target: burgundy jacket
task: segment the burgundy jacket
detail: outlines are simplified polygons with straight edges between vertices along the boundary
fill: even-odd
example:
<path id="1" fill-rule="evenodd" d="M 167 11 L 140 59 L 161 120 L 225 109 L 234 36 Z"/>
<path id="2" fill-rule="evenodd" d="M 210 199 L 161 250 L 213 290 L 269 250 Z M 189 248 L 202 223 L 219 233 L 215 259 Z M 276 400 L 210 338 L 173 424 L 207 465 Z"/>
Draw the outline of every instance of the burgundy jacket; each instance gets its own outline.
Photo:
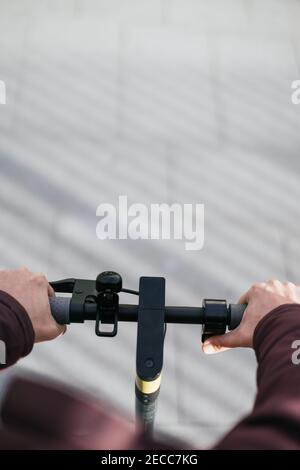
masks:
<path id="1" fill-rule="evenodd" d="M 134 432 L 131 424 L 117 413 L 107 411 L 104 406 L 94 400 L 52 385 L 17 378 L 7 389 L 1 408 L 2 427 L 0 431 L 0 449 L 142 449 L 179 448 L 188 447 L 173 441 L 170 445 L 147 441 L 138 433 Z M 277 308 L 264 317 L 257 326 L 254 335 L 254 347 L 258 363 L 257 378 L 257 395 L 252 412 L 244 419 L 217 445 L 214 449 L 300 449 L 300 364 L 291 360 L 296 351 L 291 347 L 294 341 L 300 340 L 300 304 L 287 304 Z M 34 342 L 34 331 L 30 320 L 26 312 L 18 302 L 7 294 L 0 291 L 0 339 L 6 343 L 7 351 L 6 363 L 5 367 L 12 365 L 19 359 L 30 353 Z"/>

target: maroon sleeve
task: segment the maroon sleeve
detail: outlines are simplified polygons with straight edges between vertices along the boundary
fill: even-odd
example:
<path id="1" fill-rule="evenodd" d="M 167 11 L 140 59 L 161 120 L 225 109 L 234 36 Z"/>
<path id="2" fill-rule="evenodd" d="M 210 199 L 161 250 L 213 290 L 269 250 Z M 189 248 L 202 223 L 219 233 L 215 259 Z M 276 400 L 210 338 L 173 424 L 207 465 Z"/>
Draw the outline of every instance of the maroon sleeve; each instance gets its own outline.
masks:
<path id="1" fill-rule="evenodd" d="M 1 420 L 4 426 L 0 428 L 0 450 L 15 449 L 79 449 L 86 450 L 91 449 L 114 450 L 129 449 L 133 450 L 150 449 L 184 449 L 182 442 L 173 441 L 167 444 L 165 438 L 162 442 L 154 441 L 142 435 L 142 428 L 137 427 L 112 406 L 106 403 L 102 404 L 90 396 L 84 396 L 79 392 L 41 379 L 40 383 L 28 379 L 15 377 L 6 390 L 0 413 Z"/>
<path id="2" fill-rule="evenodd" d="M 0 369 L 3 369 L 16 363 L 20 358 L 29 354 L 33 348 L 34 340 L 34 330 L 30 319 L 27 313 L 20 303 L 8 294 L 0 290 Z"/>
<path id="3" fill-rule="evenodd" d="M 258 362 L 257 379 L 257 385 L 258 389 L 254 407 L 250 415 L 243 419 L 214 449 L 282 449 L 287 450 L 300 449 L 300 367 L 297 363 L 297 355 L 300 359 L 300 304 L 285 304 L 275 309 L 262 319 L 257 326 L 254 335 L 254 348 Z M 292 343 L 299 341 L 298 345 Z"/>

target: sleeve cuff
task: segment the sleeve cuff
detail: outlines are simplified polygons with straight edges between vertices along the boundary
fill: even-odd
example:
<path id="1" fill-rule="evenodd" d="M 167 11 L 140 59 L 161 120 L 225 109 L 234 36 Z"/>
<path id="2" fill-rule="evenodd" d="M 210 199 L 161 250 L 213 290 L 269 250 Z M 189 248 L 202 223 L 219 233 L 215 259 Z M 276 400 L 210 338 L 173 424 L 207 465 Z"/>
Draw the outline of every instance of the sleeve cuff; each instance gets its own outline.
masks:
<path id="1" fill-rule="evenodd" d="M 0 291 L 0 307 L 1 309 L 1 304 L 11 311 L 11 316 L 9 319 L 12 328 L 15 332 L 16 336 L 20 336 L 20 341 L 23 346 L 21 351 L 20 357 L 25 357 L 32 351 L 35 339 L 35 335 L 32 323 L 30 318 L 25 309 L 17 300 L 7 293 L 3 291 Z"/>
<path id="2" fill-rule="evenodd" d="M 273 323 L 279 318 L 287 314 L 290 321 L 290 315 L 294 316 L 298 315 L 300 325 L 300 304 L 287 303 L 277 307 L 271 311 L 260 320 L 256 327 L 254 331 L 253 340 L 253 347 L 255 351 L 258 361 L 260 358 L 260 351 L 262 348 L 263 343 L 266 339 L 269 333 L 273 331 L 271 327 L 271 323 Z M 276 336 L 278 333 L 278 328 L 276 326 L 274 333 Z M 282 331 L 283 334 L 283 328 Z"/>

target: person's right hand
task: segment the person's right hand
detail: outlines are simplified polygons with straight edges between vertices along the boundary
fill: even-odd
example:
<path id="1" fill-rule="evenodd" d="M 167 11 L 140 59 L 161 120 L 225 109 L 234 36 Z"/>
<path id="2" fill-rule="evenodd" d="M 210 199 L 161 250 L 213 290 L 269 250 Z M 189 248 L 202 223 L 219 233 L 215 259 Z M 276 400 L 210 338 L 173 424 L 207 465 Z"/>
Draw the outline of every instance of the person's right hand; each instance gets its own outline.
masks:
<path id="1" fill-rule="evenodd" d="M 288 303 L 295 304 L 300 304 L 300 287 L 290 282 L 284 283 L 277 280 L 271 280 L 265 283 L 258 283 L 252 286 L 239 300 L 238 304 L 248 304 L 241 323 L 238 327 L 230 332 L 223 335 L 214 336 L 205 341 L 202 347 L 205 354 L 212 354 L 236 347 L 252 347 L 254 330 L 261 319 L 275 308 Z"/>
<path id="2" fill-rule="evenodd" d="M 53 339 L 62 334 L 66 331 L 66 326 L 58 325 L 51 314 L 49 301 L 49 297 L 55 295 L 45 276 L 41 273 L 33 273 L 25 268 L 21 268 L 14 270 L 0 271 L 0 290 L 6 292 L 18 301 L 24 308 L 28 314 L 31 320 L 35 334 L 35 342 L 47 341 Z"/>

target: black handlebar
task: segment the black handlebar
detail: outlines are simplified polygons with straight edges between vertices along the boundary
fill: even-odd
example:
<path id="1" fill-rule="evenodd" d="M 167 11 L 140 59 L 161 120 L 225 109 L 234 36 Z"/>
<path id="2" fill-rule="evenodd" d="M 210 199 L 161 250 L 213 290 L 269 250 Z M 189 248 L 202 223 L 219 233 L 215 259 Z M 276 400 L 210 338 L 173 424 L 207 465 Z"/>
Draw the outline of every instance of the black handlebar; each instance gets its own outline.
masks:
<path id="1" fill-rule="evenodd" d="M 71 278 L 50 283 L 56 292 L 72 293 L 72 297 L 51 297 L 50 302 L 52 315 L 59 324 L 82 323 L 87 320 L 94 320 L 96 324 L 96 335 L 101 336 L 116 336 L 119 321 L 136 322 L 144 325 L 141 330 L 145 329 L 146 324 L 155 331 L 159 324 L 160 329 L 167 323 L 203 324 L 202 341 L 213 335 L 225 333 L 227 329 L 232 330 L 240 324 L 247 305 L 227 304 L 226 300 L 220 300 L 204 299 L 202 307 L 165 307 L 165 279 L 161 277 L 141 277 L 139 292 L 127 289 L 123 289 L 121 276 L 117 273 L 110 271 L 105 271 L 97 276 L 96 280 L 76 279 Z M 139 296 L 139 305 L 119 305 L 119 292 L 134 294 Z M 107 332 L 101 328 L 102 324 L 114 325 L 112 330 Z"/>
<path id="2" fill-rule="evenodd" d="M 165 306 L 165 323 L 190 324 L 203 324 L 205 316 L 205 307 Z M 68 324 L 72 323 L 70 319 L 71 301 L 71 297 L 52 297 L 50 300 L 50 305 L 52 314 L 57 323 L 62 324 Z M 247 305 L 243 304 L 229 304 L 228 309 L 228 329 L 231 330 L 237 327 L 241 321 Z M 138 318 L 138 305 L 134 305 L 120 304 L 118 312 L 118 321 L 125 322 L 137 322 Z M 84 312 L 82 312 L 82 322 L 89 320 L 96 320 L 97 310 L 97 303 L 87 303 L 85 306 Z"/>

